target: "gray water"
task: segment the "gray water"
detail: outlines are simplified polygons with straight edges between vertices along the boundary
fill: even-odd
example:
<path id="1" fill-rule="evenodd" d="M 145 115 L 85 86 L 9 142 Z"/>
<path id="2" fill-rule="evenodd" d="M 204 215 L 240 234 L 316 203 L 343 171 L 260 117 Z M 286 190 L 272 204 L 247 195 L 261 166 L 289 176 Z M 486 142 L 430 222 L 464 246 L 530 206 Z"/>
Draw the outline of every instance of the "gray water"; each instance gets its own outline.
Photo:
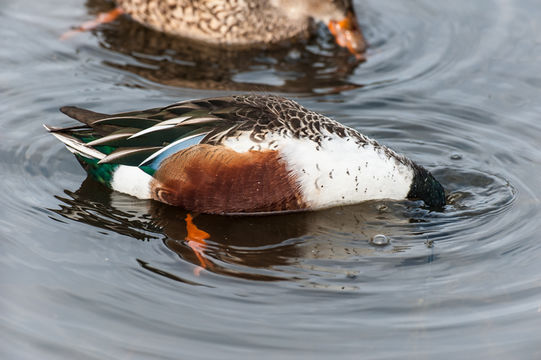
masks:
<path id="1" fill-rule="evenodd" d="M 541 359 L 541 202 L 541 3 L 531 0 L 428 1 L 366 0 L 355 2 L 359 19 L 371 46 L 365 63 L 356 64 L 347 53 L 337 47 L 323 28 L 316 37 L 279 49 L 236 52 L 221 50 L 151 32 L 125 18 L 61 42 L 59 35 L 111 6 L 107 1 L 3 0 L 0 6 L 0 352 L 1 359 L 331 359 L 447 359 L 452 358 Z M 87 178 L 71 154 L 40 125 L 66 126 L 74 123 L 58 112 L 60 105 L 75 105 L 109 113 L 162 106 L 180 100 L 249 91 L 283 94 L 363 132 L 429 168 L 447 189 L 449 204 L 442 212 L 430 211 L 415 202 L 380 201 L 310 213 L 256 217 L 196 216 L 196 226 L 212 235 L 204 254 L 208 267 L 201 271 L 197 257 L 186 243 L 185 211 L 111 192 Z M 390 243 L 378 245 L 371 240 L 382 233 Z"/>

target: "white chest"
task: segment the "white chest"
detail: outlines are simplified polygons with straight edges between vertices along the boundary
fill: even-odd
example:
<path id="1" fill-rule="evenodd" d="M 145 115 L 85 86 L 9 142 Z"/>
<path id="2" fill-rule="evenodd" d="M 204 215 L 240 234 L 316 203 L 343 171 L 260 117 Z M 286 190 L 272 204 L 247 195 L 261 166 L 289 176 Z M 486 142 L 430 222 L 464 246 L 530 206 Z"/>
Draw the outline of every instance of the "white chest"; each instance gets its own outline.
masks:
<path id="1" fill-rule="evenodd" d="M 306 199 L 312 208 L 319 208 L 356 203 L 368 200 L 379 199 L 404 199 L 408 194 L 413 177 L 413 173 L 411 169 L 397 161 L 394 157 L 390 157 L 383 149 L 368 145 L 361 147 L 353 141 L 333 136 L 330 140 L 324 140 L 320 146 L 315 146 L 311 143 L 303 143 L 296 146 L 285 146 L 282 150 L 291 170 L 297 174 Z"/>
<path id="2" fill-rule="evenodd" d="M 389 155 L 394 153 L 390 150 L 368 144 L 360 146 L 352 139 L 339 137 L 333 134 L 327 134 L 320 144 L 310 141 L 291 138 L 274 137 L 256 145 L 246 136 L 235 139 L 228 139 L 224 145 L 228 146 L 237 151 L 242 152 L 250 150 L 278 150 L 290 171 L 296 177 L 306 202 L 310 208 L 317 209 L 340 205 L 346 205 L 374 199 L 405 199 L 409 191 L 413 176 L 412 169 L 398 161 L 395 157 Z"/>

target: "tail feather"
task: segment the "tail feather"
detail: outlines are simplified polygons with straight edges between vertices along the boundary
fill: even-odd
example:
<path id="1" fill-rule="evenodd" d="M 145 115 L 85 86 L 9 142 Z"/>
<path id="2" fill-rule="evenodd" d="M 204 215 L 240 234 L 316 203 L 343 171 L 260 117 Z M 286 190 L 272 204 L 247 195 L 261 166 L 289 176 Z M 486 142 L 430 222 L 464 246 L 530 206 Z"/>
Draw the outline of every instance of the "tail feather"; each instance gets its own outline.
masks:
<path id="1" fill-rule="evenodd" d="M 101 119 L 109 117 L 111 115 L 99 113 L 73 106 L 64 106 L 60 108 L 60 111 L 70 117 L 90 126 L 94 122 Z"/>
<path id="2" fill-rule="evenodd" d="M 88 158 L 101 160 L 107 155 L 89 146 L 76 137 L 71 136 L 64 132 L 61 132 L 62 129 L 54 128 L 44 125 L 47 130 L 48 131 L 65 145 L 70 152 L 83 156 Z"/>

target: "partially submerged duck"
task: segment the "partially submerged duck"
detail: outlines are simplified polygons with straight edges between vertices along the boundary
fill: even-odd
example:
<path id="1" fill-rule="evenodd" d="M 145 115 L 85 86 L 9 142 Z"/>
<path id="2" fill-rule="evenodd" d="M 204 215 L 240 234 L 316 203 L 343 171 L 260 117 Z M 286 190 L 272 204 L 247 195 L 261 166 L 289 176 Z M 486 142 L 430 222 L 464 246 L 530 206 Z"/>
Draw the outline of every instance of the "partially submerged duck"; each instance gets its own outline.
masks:
<path id="1" fill-rule="evenodd" d="M 152 199 L 200 213 L 256 213 L 305 210 L 314 210 L 378 199 L 421 199 L 430 207 L 441 207 L 445 205 L 444 189 L 429 171 L 412 161 L 356 131 L 283 97 L 266 95 L 241 95 L 180 102 L 163 108 L 109 115 L 73 107 L 63 107 L 61 111 L 84 124 L 66 128 L 46 128 L 56 137 L 65 144 L 91 176 L 115 190 L 143 199 Z"/>
<path id="2" fill-rule="evenodd" d="M 276 44 L 296 37 L 305 37 L 309 34 L 314 22 L 322 22 L 326 24 L 340 46 L 345 47 L 359 59 L 362 59 L 366 44 L 356 18 L 351 0 L 226 0 L 222 1 L 194 0 L 115 0 L 118 7 L 107 13 L 101 14 L 96 21 L 87 22 L 77 30 L 85 30 L 95 27 L 100 23 L 112 21 L 122 13 L 126 13 L 141 24 L 165 33 L 215 44 L 243 46 Z"/>

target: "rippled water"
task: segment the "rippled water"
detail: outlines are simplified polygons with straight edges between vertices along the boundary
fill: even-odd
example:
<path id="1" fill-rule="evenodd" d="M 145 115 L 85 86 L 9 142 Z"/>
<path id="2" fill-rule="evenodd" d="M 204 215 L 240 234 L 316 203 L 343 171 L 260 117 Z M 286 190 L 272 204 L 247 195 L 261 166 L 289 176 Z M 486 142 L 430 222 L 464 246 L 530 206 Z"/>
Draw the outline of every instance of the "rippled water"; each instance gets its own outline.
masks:
<path id="1" fill-rule="evenodd" d="M 489 0 L 452 2 L 376 0 L 356 1 L 356 8 L 370 46 L 367 63 L 357 64 L 321 28 L 317 37 L 284 48 L 226 51 L 166 37 L 124 19 L 61 42 L 60 34 L 111 6 L 107 1 L 9 0 L 0 5 L 0 171 L 1 176 L 0 257 L 0 356 L 5 359 L 68 358 L 88 359 L 331 358 L 445 358 L 540 359 L 541 301 L 541 203 L 541 76 L 539 71 L 541 55 L 541 5 L 536 1 Z M 72 104 L 104 112 L 124 111 L 165 105 L 183 99 L 219 95 L 234 91 L 280 92 L 383 142 L 429 168 L 446 188 L 450 202 L 443 212 L 431 212 L 412 202 L 375 202 L 311 213 L 253 217 L 196 216 L 193 222 L 212 236 L 204 253 L 205 270 L 186 241 L 185 211 L 111 192 L 87 178 L 71 154 L 41 127 L 42 122 L 59 126 L 73 123 L 56 110 L 63 105 Z"/>

